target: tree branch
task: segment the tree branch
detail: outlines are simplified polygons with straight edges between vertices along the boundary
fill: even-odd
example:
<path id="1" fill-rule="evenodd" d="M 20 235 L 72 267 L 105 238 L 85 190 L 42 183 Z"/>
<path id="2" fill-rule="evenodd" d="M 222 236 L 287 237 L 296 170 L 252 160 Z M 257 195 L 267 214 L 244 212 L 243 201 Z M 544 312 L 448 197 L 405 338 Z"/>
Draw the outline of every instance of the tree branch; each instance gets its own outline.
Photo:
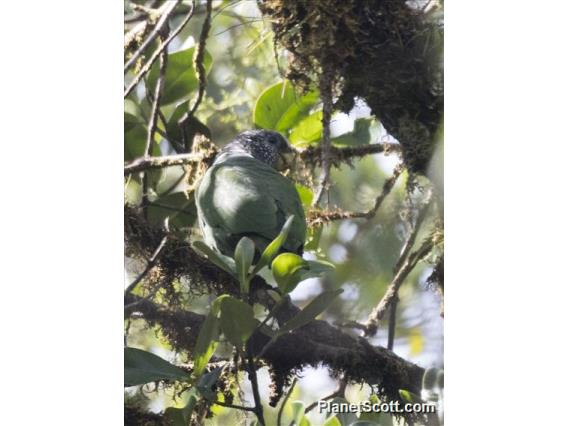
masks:
<path id="1" fill-rule="evenodd" d="M 331 165 L 337 166 L 344 162 L 348 161 L 352 158 L 363 157 L 363 156 L 383 153 L 386 155 L 393 153 L 401 154 L 401 147 L 399 144 L 389 143 L 375 143 L 366 145 L 351 147 L 340 147 L 330 146 L 329 151 L 329 157 Z M 316 147 L 309 147 L 301 150 L 297 150 L 299 156 L 301 160 L 309 164 L 316 165 L 321 165 L 322 157 L 322 147 L 318 146 Z"/>
<path id="2" fill-rule="evenodd" d="M 154 266 L 159 256 L 166 244 L 168 237 L 167 233 L 162 239 L 160 243 L 150 258 L 145 268 L 142 273 L 138 275 L 134 281 L 125 289 L 125 294 L 131 293 L 139 282 L 143 279 Z"/>
<path id="3" fill-rule="evenodd" d="M 343 379 L 342 379 L 339 384 L 338 388 L 332 393 L 323 398 L 322 398 L 306 407 L 305 412 L 306 413 L 307 413 L 313 409 L 318 405 L 319 401 L 326 401 L 334 398 L 343 396 L 347 385 L 347 381 Z"/>
<path id="4" fill-rule="evenodd" d="M 367 319 L 365 335 L 367 336 L 376 334 L 379 322 L 383 319 L 387 310 L 397 296 L 398 290 L 408 275 L 420 260 L 421 260 L 430 252 L 433 247 L 433 243 L 430 237 L 424 241 L 424 242 L 420 248 L 410 255 L 408 257 L 397 272 L 380 302 L 373 310 Z"/>
<path id="5" fill-rule="evenodd" d="M 421 207 L 420 208 L 411 232 L 406 240 L 398 260 L 393 269 L 394 274 L 400 268 L 403 261 L 405 260 L 413 246 L 422 224 L 428 213 L 432 197 L 432 191 L 430 190 L 426 195 Z"/>
<path id="6" fill-rule="evenodd" d="M 263 412 L 262 404 L 259 391 L 258 380 L 256 372 L 256 367 L 254 361 L 254 356 L 251 347 L 247 345 L 247 358 L 248 368 L 247 368 L 252 390 L 253 396 L 255 403 L 254 411 L 256 415 L 261 426 L 265 426 L 265 422 Z"/>
<path id="7" fill-rule="evenodd" d="M 197 97 L 191 109 L 182 116 L 178 123 L 182 130 L 183 143 L 187 152 L 189 152 L 189 146 L 191 142 L 185 130 L 194 115 L 202 100 L 206 86 L 206 71 L 204 66 L 205 52 L 205 48 L 207 39 L 211 26 L 212 0 L 207 0 L 206 7 L 206 15 L 204 20 L 196 53 L 195 60 L 195 67 L 199 81 L 199 85 Z"/>
<path id="8" fill-rule="evenodd" d="M 142 53 L 156 38 L 167 24 L 169 18 L 174 10 L 182 0 L 174 0 L 176 1 L 165 2 L 156 12 L 161 13 L 160 17 L 157 22 L 154 28 L 150 34 L 131 57 L 124 65 L 124 71 L 127 71 Z"/>
<path id="9" fill-rule="evenodd" d="M 375 216 L 382 203 L 392 189 L 403 169 L 402 164 L 395 168 L 391 177 L 384 181 L 382 190 L 378 197 L 376 198 L 374 206 L 367 212 L 353 212 L 338 210 L 331 211 L 313 210 L 309 212 L 307 220 L 309 226 L 315 226 L 320 225 L 337 220 L 363 218 L 370 219 Z"/>
<path id="10" fill-rule="evenodd" d="M 342 375 L 346 381 L 378 385 L 379 396 L 387 400 L 401 401 L 398 389 L 406 389 L 415 393 L 420 393 L 423 369 L 380 346 L 374 347 L 365 338 L 348 334 L 324 321 L 316 320 L 278 338 L 260 358 L 274 370 L 286 374 L 292 371 L 299 371 L 307 366 L 325 365 L 336 375 Z M 206 290 L 210 294 L 237 294 L 239 286 L 235 279 L 193 251 L 186 241 L 171 234 L 157 263 L 164 275 L 172 279 L 183 276 L 188 280 L 189 286 L 197 291 Z M 170 303 L 166 306 L 159 306 L 151 301 L 130 295 L 125 295 L 125 303 L 129 308 L 124 310 L 127 318 L 136 311 L 151 325 L 159 324 L 163 333 L 176 351 L 192 351 L 204 316 L 176 308 L 180 303 Z M 154 250 L 164 235 L 164 231 L 151 226 L 133 208 L 126 208 L 125 224 L 128 236 L 127 245 L 127 255 Z M 255 301 L 271 310 L 276 303 L 265 289 L 269 286 L 257 275 L 250 284 Z M 274 316 L 280 326 L 296 315 L 300 309 L 287 300 Z M 256 331 L 250 339 L 252 354 L 259 354 L 271 338 Z"/>
<path id="11" fill-rule="evenodd" d="M 255 412 L 255 409 L 252 407 L 241 406 L 227 403 L 219 401 L 213 401 L 210 403 L 224 407 L 236 409 L 244 411 Z"/>
<path id="12" fill-rule="evenodd" d="M 406 240 L 398 260 L 393 269 L 394 278 L 379 304 L 371 314 L 365 325 L 364 331 L 366 335 L 375 333 L 379 322 L 383 317 L 390 305 L 389 325 L 388 330 L 388 348 L 392 350 L 394 342 L 396 315 L 396 307 L 398 300 L 398 290 L 404 280 L 420 259 L 416 258 L 418 251 L 411 255 L 409 253 L 413 246 L 422 224 L 429 210 L 433 191 L 429 190 L 416 218 L 414 225 Z M 428 239 L 425 243 L 430 247 L 424 256 L 429 252 L 432 247 L 432 242 Z M 400 272 L 405 269 L 404 275 L 399 277 Z M 407 266 L 404 264 L 410 262 Z"/>
<path id="13" fill-rule="evenodd" d="M 147 138 L 143 157 L 148 158 L 152 155 L 152 146 L 157 125 L 158 117 L 160 110 L 160 103 L 167 65 L 167 52 L 163 51 L 160 55 L 160 62 L 159 75 L 156 83 L 154 97 L 153 95 L 152 109 L 148 129 Z M 147 214 L 148 196 L 149 185 L 148 178 L 148 174 L 143 171 L 142 182 L 142 204 L 145 214 Z M 161 34 L 161 38 L 166 36 Z"/>
<path id="14" fill-rule="evenodd" d="M 315 366 L 323 364 L 336 374 L 342 374 L 346 381 L 366 382 L 371 385 L 380 385 L 380 395 L 390 400 L 400 400 L 398 389 L 406 389 L 420 394 L 422 376 L 424 371 L 421 367 L 407 361 L 381 346 L 374 347 L 363 337 L 349 335 L 321 320 L 315 320 L 307 325 L 282 336 L 265 352 L 262 359 L 279 371 L 299 370 L 308 365 Z M 125 303 L 132 306 L 136 301 L 142 301 L 138 305 L 125 311 L 126 317 L 137 311 L 151 324 L 159 323 L 165 335 L 176 350 L 191 350 L 195 344 L 198 333 L 205 316 L 186 311 L 178 311 L 132 295 L 126 295 Z M 268 336 L 258 332 L 249 339 L 252 353 L 259 353 L 269 340 Z M 289 302 L 277 319 L 281 325 L 300 310 Z"/>
<path id="15" fill-rule="evenodd" d="M 313 199 L 312 206 L 316 206 L 320 201 L 323 194 L 328 188 L 331 167 L 330 154 L 331 143 L 330 130 L 330 124 L 332 111 L 333 107 L 332 100 L 333 74 L 333 69 L 331 68 L 325 72 L 320 81 L 320 92 L 323 104 L 322 119 L 323 134 L 321 150 L 322 175 L 319 186 Z"/>
<path id="16" fill-rule="evenodd" d="M 396 329 L 396 313 L 397 305 L 399 300 L 396 294 L 390 305 L 389 314 L 388 330 L 387 345 L 387 349 L 393 350 L 394 346 L 394 341 Z"/>
<path id="17" fill-rule="evenodd" d="M 184 165 L 194 163 L 199 163 L 205 159 L 200 155 L 189 153 L 166 156 L 146 158 L 142 157 L 137 158 L 126 164 L 124 168 L 124 175 L 135 173 L 147 169 L 153 169 L 162 168 L 179 165 Z M 332 165 L 337 165 L 342 162 L 346 162 L 355 157 L 359 157 L 381 153 L 394 152 L 399 152 L 399 148 L 397 144 L 372 144 L 359 147 L 352 147 L 340 148 L 331 146 L 330 150 L 330 154 Z M 298 154 L 303 161 L 307 163 L 318 163 L 321 148 L 309 148 L 298 152 Z M 335 220 L 342 219 L 342 217 L 330 220 Z"/>
<path id="18" fill-rule="evenodd" d="M 148 61 L 144 65 L 140 71 L 134 78 L 130 85 L 127 88 L 124 93 L 124 99 L 131 93 L 134 88 L 146 74 L 150 69 L 153 64 L 163 51 L 166 51 L 167 47 L 172 40 L 176 37 L 183 28 L 189 21 L 193 15 L 195 7 L 194 3 L 192 3 L 192 6 L 188 13 L 180 24 L 160 46 L 152 55 Z"/>
<path id="19" fill-rule="evenodd" d="M 281 421 L 284 408 L 292 393 L 295 386 L 297 382 L 297 378 L 294 378 L 294 379 L 282 403 L 278 412 L 277 419 L 277 426 L 281 426 Z"/>
<path id="20" fill-rule="evenodd" d="M 141 157 L 135 159 L 128 163 L 124 167 L 124 174 L 127 175 L 150 169 L 156 169 L 174 166 L 191 164 L 192 163 L 199 163 L 204 159 L 202 155 L 191 153 L 187 153 L 185 154 L 179 154 L 167 156 L 145 158 Z"/>
<path id="21" fill-rule="evenodd" d="M 158 17 L 156 14 L 152 15 L 146 11 L 142 11 L 137 14 L 137 18 L 134 22 L 137 24 L 127 31 L 124 38 L 124 48 L 125 56 L 129 50 L 142 40 L 152 29 L 156 24 Z M 129 21 L 125 16 L 125 27 L 129 22 Z M 140 5 L 137 5 L 132 7 L 138 9 Z"/>

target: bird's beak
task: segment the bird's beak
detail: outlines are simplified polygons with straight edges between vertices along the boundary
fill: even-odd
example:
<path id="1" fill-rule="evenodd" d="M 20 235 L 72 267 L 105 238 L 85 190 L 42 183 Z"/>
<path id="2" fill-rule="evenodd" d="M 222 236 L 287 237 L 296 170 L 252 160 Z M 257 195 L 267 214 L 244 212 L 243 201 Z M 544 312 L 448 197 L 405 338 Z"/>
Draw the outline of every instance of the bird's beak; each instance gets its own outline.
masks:
<path id="1" fill-rule="evenodd" d="M 294 162 L 297 151 L 287 142 L 285 146 L 280 149 L 279 153 L 278 170 L 284 170 L 290 168 L 292 163 Z"/>
<path id="2" fill-rule="evenodd" d="M 286 143 L 284 147 L 281 150 L 282 153 L 291 153 L 295 152 L 294 148 L 291 145 L 287 140 Z"/>

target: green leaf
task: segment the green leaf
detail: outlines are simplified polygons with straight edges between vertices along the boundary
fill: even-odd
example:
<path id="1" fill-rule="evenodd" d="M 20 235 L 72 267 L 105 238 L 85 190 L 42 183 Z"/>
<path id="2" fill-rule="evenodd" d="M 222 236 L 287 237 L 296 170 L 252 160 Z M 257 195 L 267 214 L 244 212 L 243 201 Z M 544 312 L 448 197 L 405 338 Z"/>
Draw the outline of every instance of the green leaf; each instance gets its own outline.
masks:
<path id="1" fill-rule="evenodd" d="M 299 425 L 301 420 L 304 416 L 305 412 L 305 404 L 301 401 L 293 401 L 291 404 L 293 422 L 297 425 Z"/>
<path id="2" fill-rule="evenodd" d="M 124 100 L 124 113 L 127 114 L 138 117 L 142 116 L 141 115 L 141 111 L 139 105 L 133 100 L 128 98 Z"/>
<path id="3" fill-rule="evenodd" d="M 178 122 L 187 111 L 188 113 L 188 102 L 183 102 L 177 106 L 172 114 L 169 118 L 166 124 L 166 131 L 167 135 L 175 141 L 180 142 L 182 141 L 182 134 Z"/>
<path id="4" fill-rule="evenodd" d="M 130 161 L 143 155 L 144 153 L 147 140 L 147 129 L 145 125 L 138 122 L 130 122 L 128 125 L 125 121 L 124 146 L 124 161 Z M 154 156 L 158 156 L 162 154 L 159 145 L 156 141 L 153 141 L 151 150 Z M 158 172 L 158 170 L 149 170 L 154 172 Z"/>
<path id="5" fill-rule="evenodd" d="M 322 111 L 317 111 L 301 120 L 291 131 L 289 135 L 289 140 L 291 144 L 297 147 L 305 147 L 311 145 L 321 140 L 323 131 L 322 120 L 323 115 Z"/>
<path id="6" fill-rule="evenodd" d="M 371 423 L 381 425 L 383 420 L 385 416 L 388 416 L 388 414 L 380 412 L 372 411 L 367 412 L 362 412 L 359 416 L 359 420 L 362 421 L 373 422 Z M 376 404 L 380 404 L 380 401 L 376 394 L 371 394 L 369 398 L 369 402 L 371 405 Z"/>
<path id="7" fill-rule="evenodd" d="M 305 415 L 304 417 L 302 417 L 299 423 L 299 426 L 311 426 L 311 423 Z"/>
<path id="8" fill-rule="evenodd" d="M 302 271 L 300 275 L 300 281 L 302 281 L 311 278 L 319 277 L 335 269 L 335 267 L 332 263 L 320 260 L 318 261 L 307 261 L 308 265 L 308 269 Z"/>
<path id="9" fill-rule="evenodd" d="M 209 247 L 208 245 L 201 241 L 195 241 L 192 245 L 193 249 L 197 251 L 203 255 L 209 260 L 217 266 L 232 275 L 236 277 L 236 267 L 234 263 L 233 259 L 216 252 Z"/>
<path id="10" fill-rule="evenodd" d="M 256 127 L 273 130 L 285 133 L 299 122 L 319 100 L 319 92 L 314 90 L 304 95 L 298 95 L 292 85 L 289 82 L 285 81 L 272 85 L 261 93 L 255 104 L 253 115 L 253 120 Z"/>
<path id="11" fill-rule="evenodd" d="M 199 83 L 194 66 L 194 61 L 195 47 L 176 52 L 168 55 L 168 61 L 165 78 L 165 83 L 162 94 L 161 101 L 161 105 L 167 105 L 182 99 L 188 99 L 192 93 L 198 88 Z M 159 64 L 157 61 L 152 67 L 148 75 L 148 84 L 147 89 L 154 91 L 159 74 Z M 210 71 L 212 63 L 212 56 L 205 50 L 204 60 L 203 64 L 207 73 Z"/>
<path id="12" fill-rule="evenodd" d="M 323 425 L 324 426 L 343 426 L 337 417 L 337 416 L 330 417 L 332 418 L 327 419 Z"/>
<path id="13" fill-rule="evenodd" d="M 220 321 L 221 329 L 226 338 L 235 346 L 239 347 L 248 340 L 259 323 L 254 317 L 254 312 L 252 307 L 246 303 L 233 297 L 228 296 L 222 299 L 220 306 Z"/>
<path id="14" fill-rule="evenodd" d="M 403 400 L 413 403 L 420 402 L 424 402 L 420 397 L 420 396 L 407 390 L 401 389 L 399 389 L 399 394 Z"/>
<path id="15" fill-rule="evenodd" d="M 339 422 L 342 426 L 348 426 L 357 421 L 358 419 L 354 412 L 343 412 L 336 414 L 336 416 L 335 416 Z M 331 399 L 331 405 L 335 404 L 348 403 L 348 401 L 344 398 L 338 397 Z"/>
<path id="16" fill-rule="evenodd" d="M 319 242 L 323 231 L 323 225 L 318 225 L 320 226 L 315 226 L 308 229 L 307 239 L 304 248 L 305 251 L 317 251 L 319 246 Z"/>
<path id="17" fill-rule="evenodd" d="M 264 267 L 269 264 L 278 253 L 281 247 L 285 242 L 287 238 L 289 232 L 295 215 L 291 215 L 286 221 L 282 229 L 279 234 L 266 248 L 262 254 L 260 259 L 254 268 L 251 274 L 253 276 L 258 272 Z"/>
<path id="18" fill-rule="evenodd" d="M 253 261 L 255 250 L 255 246 L 253 241 L 247 237 L 243 237 L 238 243 L 235 249 L 235 263 L 237 274 L 240 284 L 240 289 L 242 294 L 248 294 L 249 288 L 249 282 L 248 273 Z"/>
<path id="19" fill-rule="evenodd" d="M 343 288 L 331 291 L 325 291 L 316 297 L 304 308 L 295 316 L 283 325 L 278 332 L 279 335 L 286 333 L 303 326 L 313 320 L 321 313 L 328 308 L 337 296 L 343 292 Z"/>
<path id="20" fill-rule="evenodd" d="M 272 262 L 272 273 L 281 291 L 286 294 L 292 291 L 301 280 L 302 274 L 309 266 L 308 262 L 301 257 L 293 253 L 287 253 L 289 252 L 278 255 Z"/>
<path id="21" fill-rule="evenodd" d="M 328 262 L 322 261 L 307 261 L 295 254 L 291 253 L 282 253 L 273 260 L 272 265 L 272 273 L 279 287 L 284 294 L 291 293 L 300 282 L 310 278 L 318 277 L 326 273 L 335 269 L 334 265 Z"/>
<path id="22" fill-rule="evenodd" d="M 141 111 L 139 107 L 133 100 L 129 99 L 124 99 L 124 131 L 125 133 L 132 129 L 135 125 L 144 125 L 145 121 L 142 117 Z"/>
<path id="23" fill-rule="evenodd" d="M 167 420 L 174 426 L 187 426 L 191 418 L 191 415 L 196 404 L 198 400 L 195 389 L 191 389 L 189 393 L 188 401 L 186 405 L 182 408 L 169 407 L 165 410 L 164 415 Z"/>
<path id="24" fill-rule="evenodd" d="M 210 311 L 202 325 L 199 333 L 193 354 L 194 360 L 194 369 L 193 374 L 197 377 L 201 375 L 214 352 L 218 344 L 219 332 L 219 319 Z"/>
<path id="25" fill-rule="evenodd" d="M 376 120 L 372 118 L 360 118 L 355 120 L 353 131 L 344 134 L 331 139 L 332 145 L 345 146 L 352 146 L 370 144 L 372 140 L 376 139 L 378 135 L 378 124 Z"/>
<path id="26" fill-rule="evenodd" d="M 312 201 L 314 197 L 313 191 L 309 188 L 303 185 L 296 183 L 295 186 L 303 206 L 306 211 L 310 208 Z"/>
<path id="27" fill-rule="evenodd" d="M 141 156 L 144 154 L 147 136 L 147 131 L 144 126 L 139 124 L 135 124 L 130 126 L 128 130 L 125 123 L 124 146 L 124 160 L 129 161 Z"/>
<path id="28" fill-rule="evenodd" d="M 128 347 L 124 349 L 124 382 L 125 386 L 132 386 L 139 385 L 159 380 L 186 380 L 190 377 L 188 373 L 156 355 L 150 352 L 134 348 Z"/>
<path id="29" fill-rule="evenodd" d="M 218 318 L 220 317 L 221 305 L 222 304 L 224 299 L 233 297 L 227 294 L 224 294 L 219 296 L 211 303 L 211 312 L 214 316 Z"/>
<path id="30" fill-rule="evenodd" d="M 140 118 L 136 116 L 126 112 L 124 114 L 124 131 L 127 132 L 133 128 L 137 125 L 141 125 L 145 124 L 143 120 Z"/>

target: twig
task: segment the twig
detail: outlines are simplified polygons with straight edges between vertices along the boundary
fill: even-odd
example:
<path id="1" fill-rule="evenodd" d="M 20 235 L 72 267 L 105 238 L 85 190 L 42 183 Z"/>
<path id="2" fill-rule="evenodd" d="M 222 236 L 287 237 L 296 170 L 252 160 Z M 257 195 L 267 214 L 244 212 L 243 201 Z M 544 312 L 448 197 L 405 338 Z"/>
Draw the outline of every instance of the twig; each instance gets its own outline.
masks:
<path id="1" fill-rule="evenodd" d="M 416 218 L 414 225 L 402 249 L 398 260 L 393 269 L 395 273 L 400 267 L 403 261 L 405 260 L 413 246 L 422 224 L 427 215 L 432 197 L 432 191 L 430 190 L 425 197 L 421 207 Z"/>
<path id="2" fill-rule="evenodd" d="M 331 139 L 330 134 L 330 124 L 333 105 L 332 104 L 332 89 L 333 69 L 331 68 L 326 72 L 325 72 L 320 81 L 320 91 L 323 104 L 322 125 L 323 129 L 322 148 L 321 153 L 322 175 L 318 189 L 312 203 L 312 206 L 316 206 L 320 201 L 323 194 L 327 189 L 328 185 L 331 165 L 330 158 Z"/>
<path id="3" fill-rule="evenodd" d="M 226 10 L 227 8 L 235 6 L 245 0 L 236 0 L 234 1 L 230 1 L 225 5 L 220 6 L 219 9 L 215 15 L 213 15 L 213 19 L 214 19 Z"/>
<path id="4" fill-rule="evenodd" d="M 378 197 L 376 198 L 374 206 L 366 212 L 354 212 L 338 210 L 330 211 L 313 210 L 308 213 L 308 222 L 309 226 L 315 226 L 327 223 L 328 222 L 337 220 L 363 218 L 370 219 L 375 216 L 382 203 L 392 189 L 403 169 L 402 163 L 395 168 L 391 177 L 384 181 L 382 190 Z"/>
<path id="5" fill-rule="evenodd" d="M 151 24 L 148 20 L 144 20 L 137 24 L 130 30 L 125 34 L 124 41 L 124 49 L 125 55 L 136 43 L 138 38 L 144 37 L 151 28 Z"/>
<path id="6" fill-rule="evenodd" d="M 124 174 L 127 175 L 150 169 L 155 169 L 201 162 L 204 158 L 203 155 L 192 153 L 187 154 L 179 154 L 167 156 L 145 158 L 141 157 L 135 159 L 125 165 L 124 170 Z"/>
<path id="7" fill-rule="evenodd" d="M 289 399 L 297 382 L 297 378 L 294 378 L 294 379 L 284 399 L 278 412 L 277 419 L 277 426 L 281 426 L 281 421 L 284 407 Z"/>
<path id="8" fill-rule="evenodd" d="M 160 63 L 159 74 L 155 88 L 155 93 L 153 97 L 152 109 L 148 128 L 147 137 L 144 153 L 144 158 L 149 158 L 152 153 L 152 146 L 157 125 L 158 117 L 160 110 L 160 104 L 162 89 L 164 84 L 167 65 L 167 52 L 163 50 L 160 56 Z M 143 171 L 142 182 L 142 205 L 144 209 L 145 215 L 147 214 L 148 194 L 149 187 L 148 174 Z"/>
<path id="9" fill-rule="evenodd" d="M 181 146 L 179 141 L 178 141 L 173 138 L 167 133 L 168 121 L 161 110 L 160 108 L 158 111 L 158 117 L 163 124 L 164 130 L 161 130 L 157 125 L 156 132 L 170 143 L 175 150 L 176 153 L 180 151 L 179 147 Z M 151 103 L 153 102 L 153 97 L 151 96 L 151 92 L 148 92 L 148 96 L 146 98 L 147 101 Z"/>
<path id="10" fill-rule="evenodd" d="M 389 313 L 388 334 L 387 345 L 387 349 L 393 350 L 394 344 L 394 340 L 396 328 L 396 310 L 399 298 L 396 294 L 391 303 Z"/>
<path id="11" fill-rule="evenodd" d="M 144 19 L 147 15 L 147 13 L 139 13 L 137 14 L 133 14 L 130 16 L 125 18 L 124 23 L 127 24 L 134 24 L 138 23 Z M 177 8 L 171 17 L 173 19 L 177 18 L 179 16 L 184 15 L 189 10 L 182 4 L 181 6 Z M 200 10 L 196 10 L 195 14 L 200 14 Z"/>
<path id="12" fill-rule="evenodd" d="M 332 165 L 337 165 L 352 158 L 361 157 L 368 155 L 378 154 L 383 153 L 388 156 L 391 153 L 402 153 L 400 144 L 390 143 L 373 143 L 373 144 L 351 147 L 339 147 L 331 146 L 329 151 L 330 157 L 330 161 Z M 316 147 L 310 147 L 297 151 L 301 160 L 307 163 L 311 163 L 315 165 L 321 164 L 322 147 L 318 146 Z"/>
<path id="13" fill-rule="evenodd" d="M 249 377 L 251 384 L 253 396 L 255 403 L 254 411 L 256 415 L 261 426 L 265 426 L 265 423 L 263 415 L 263 410 L 260 396 L 259 391 L 258 381 L 256 372 L 256 368 L 254 364 L 254 360 L 251 348 L 249 344 L 247 347 L 247 356 Z"/>
<path id="14" fill-rule="evenodd" d="M 135 20 L 125 15 L 124 24 L 139 22 L 126 33 L 124 41 L 124 50 L 125 54 L 129 51 L 130 47 L 134 45 L 138 40 L 143 39 L 156 23 L 156 16 L 149 15 L 148 11 L 141 11 L 141 13 L 135 14 Z M 140 11 L 140 5 L 132 4 L 133 9 Z M 155 5 L 156 1 L 153 1 L 149 6 L 151 10 Z"/>
<path id="15" fill-rule="evenodd" d="M 155 39 L 160 33 L 164 27 L 167 23 L 172 13 L 177 6 L 182 0 L 176 0 L 164 3 L 162 6 L 157 12 L 162 12 L 160 17 L 155 26 L 153 30 L 132 56 L 126 63 L 124 66 L 124 71 L 127 71 L 142 53 Z"/>
<path id="16" fill-rule="evenodd" d="M 247 21 L 241 22 L 238 24 L 233 25 L 215 34 L 214 35 L 214 36 L 218 36 L 235 28 L 253 23 L 259 22 L 263 22 L 263 18 L 252 18 L 251 16 L 251 20 Z"/>
<path id="17" fill-rule="evenodd" d="M 431 238 L 427 238 L 423 243 L 421 247 L 407 257 L 396 274 L 380 302 L 373 310 L 369 316 L 366 325 L 365 335 L 368 336 L 375 334 L 377 330 L 379 322 L 384 318 L 386 311 L 397 296 L 398 290 L 408 275 L 420 260 L 422 260 L 430 251 L 433 247 L 433 243 Z"/>
<path id="18" fill-rule="evenodd" d="M 320 401 L 326 401 L 330 399 L 344 395 L 347 384 L 347 380 L 343 379 L 342 379 L 339 384 L 338 389 L 337 389 L 331 394 L 314 402 L 308 406 L 305 410 L 305 413 L 307 413 L 316 407 Z"/>
<path id="19" fill-rule="evenodd" d="M 183 28 L 189 21 L 193 15 L 195 8 L 194 2 L 192 2 L 192 6 L 187 14 L 180 24 L 161 45 L 152 55 L 150 58 L 135 77 L 124 93 L 124 99 L 131 93 L 135 86 L 139 83 L 142 78 L 150 69 L 153 64 L 163 51 L 166 51 L 169 44 L 179 33 Z"/>
<path id="20" fill-rule="evenodd" d="M 275 304 L 270 310 L 266 317 L 264 319 L 255 329 L 255 331 L 258 331 L 262 329 L 262 327 L 266 325 L 270 319 L 274 318 L 278 313 L 281 308 L 283 308 L 285 303 L 290 303 L 291 301 L 290 296 L 288 295 L 284 295 L 280 301 Z M 259 355 L 259 358 L 264 352 L 263 350 Z"/>
<path id="21" fill-rule="evenodd" d="M 217 405 L 229 408 L 252 412 L 255 412 L 255 409 L 252 407 L 241 406 L 227 403 L 219 401 L 211 401 L 211 403 Z"/>
<path id="22" fill-rule="evenodd" d="M 172 147 L 174 148 L 175 152 L 179 152 L 179 148 L 180 146 L 179 141 L 175 140 L 168 135 L 167 132 L 164 131 L 159 128 L 156 128 L 156 132 L 165 139 L 169 141 Z M 163 116 L 163 113 L 159 114 Z M 159 118 L 163 121 L 161 117 Z"/>
<path id="23" fill-rule="evenodd" d="M 427 194 L 417 216 L 412 230 L 406 240 L 398 260 L 393 269 L 395 276 L 402 264 L 407 258 L 410 251 L 413 246 L 420 229 L 429 209 L 432 195 L 431 189 Z M 387 349 L 392 350 L 394 346 L 394 340 L 396 329 L 396 311 L 399 298 L 396 292 L 391 302 L 389 312 L 388 332 Z"/>
<path id="24" fill-rule="evenodd" d="M 202 156 L 196 154 L 187 153 L 165 156 L 148 158 L 140 157 L 135 159 L 125 165 L 124 175 L 135 173 L 145 169 L 163 168 L 173 166 L 197 163 L 203 160 Z M 390 151 L 390 152 L 399 151 L 399 144 L 373 144 L 360 147 L 339 148 L 335 147 L 331 147 L 332 162 L 339 161 L 337 162 L 346 161 L 353 157 L 357 157 L 375 154 Z M 299 155 L 306 161 L 311 161 L 319 155 L 320 148 L 310 148 L 300 152 Z M 338 220 L 349 217 L 330 218 L 330 220 Z M 359 217 L 365 217 L 364 213 Z"/>
<path id="25" fill-rule="evenodd" d="M 124 307 L 125 317 L 127 312 L 130 318 L 132 314 L 138 306 L 139 307 L 146 302 L 151 302 L 152 299 L 161 288 L 162 288 L 161 283 L 157 283 L 147 296 L 142 297 L 138 300 L 131 303 L 125 305 Z"/>
<path id="26" fill-rule="evenodd" d="M 155 7 L 157 2 L 158 1 L 154 0 L 149 5 L 145 5 L 133 3 L 131 5 L 132 9 L 135 11 L 141 12 L 146 15 L 149 15 L 156 12 L 156 11 Z"/>
<path id="27" fill-rule="evenodd" d="M 197 97 L 191 109 L 183 115 L 178 124 L 182 129 L 182 133 L 183 143 L 187 152 L 189 152 L 189 145 L 192 141 L 188 141 L 188 136 L 185 131 L 185 128 L 190 121 L 202 100 L 207 82 L 206 77 L 206 72 L 204 64 L 206 42 L 211 26 L 212 0 L 207 0 L 206 7 L 206 14 L 201 31 L 194 62 L 199 82 L 199 85 Z"/>
<path id="28" fill-rule="evenodd" d="M 160 243 L 150 258 L 145 268 L 142 273 L 138 275 L 134 281 L 126 287 L 125 294 L 130 293 L 136 286 L 148 273 L 154 266 L 168 239 L 168 234 L 162 238 Z"/>

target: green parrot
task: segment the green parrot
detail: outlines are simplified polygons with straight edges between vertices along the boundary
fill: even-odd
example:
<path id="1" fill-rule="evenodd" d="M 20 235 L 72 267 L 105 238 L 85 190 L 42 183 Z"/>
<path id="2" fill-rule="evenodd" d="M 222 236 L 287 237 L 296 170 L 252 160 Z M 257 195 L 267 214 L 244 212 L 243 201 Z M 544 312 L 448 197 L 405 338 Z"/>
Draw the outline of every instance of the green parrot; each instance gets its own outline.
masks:
<path id="1" fill-rule="evenodd" d="M 302 255 L 306 233 L 306 221 L 302 204 L 293 182 L 275 169 L 281 154 L 292 151 L 290 146 L 284 137 L 277 132 L 264 130 L 250 130 L 240 134 L 222 149 L 200 183 L 196 193 L 196 201 L 199 224 L 206 244 L 225 255 L 233 257 L 235 248 L 240 239 L 245 236 L 251 239 L 255 244 L 258 256 L 279 233 L 288 217 L 294 215 L 288 237 L 281 250 Z"/>

